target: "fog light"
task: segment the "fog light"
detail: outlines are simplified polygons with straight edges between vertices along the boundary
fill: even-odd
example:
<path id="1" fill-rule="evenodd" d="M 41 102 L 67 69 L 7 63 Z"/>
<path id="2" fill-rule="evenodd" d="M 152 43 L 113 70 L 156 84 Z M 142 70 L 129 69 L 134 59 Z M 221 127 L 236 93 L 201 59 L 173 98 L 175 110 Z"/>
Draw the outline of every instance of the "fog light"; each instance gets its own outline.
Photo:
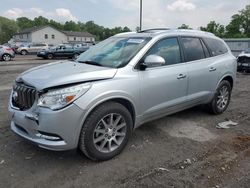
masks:
<path id="1" fill-rule="evenodd" d="M 59 136 L 54 134 L 42 132 L 40 130 L 39 133 L 36 134 L 36 136 L 41 138 L 44 139 L 52 141 L 59 141 L 63 139 Z"/>

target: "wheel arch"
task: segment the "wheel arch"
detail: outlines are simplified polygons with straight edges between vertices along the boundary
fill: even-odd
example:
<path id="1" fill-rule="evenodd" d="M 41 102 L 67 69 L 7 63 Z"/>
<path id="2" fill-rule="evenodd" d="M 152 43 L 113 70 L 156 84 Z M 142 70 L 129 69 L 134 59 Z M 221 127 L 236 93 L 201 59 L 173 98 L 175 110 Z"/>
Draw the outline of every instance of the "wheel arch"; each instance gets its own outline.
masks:
<path id="1" fill-rule="evenodd" d="M 134 128 L 136 113 L 135 107 L 132 102 L 132 101 L 124 97 L 115 97 L 113 98 L 108 98 L 101 101 L 92 106 L 87 112 L 86 114 L 82 125 L 83 125 L 87 118 L 91 113 L 94 110 L 99 107 L 99 106 L 109 102 L 116 102 L 122 105 L 130 112 L 133 122 L 133 126 Z"/>
<path id="2" fill-rule="evenodd" d="M 234 79 L 232 75 L 228 74 L 226 75 L 224 75 L 219 81 L 217 85 L 218 88 L 218 85 L 222 82 L 220 81 L 227 80 L 230 84 L 232 89 L 233 89 L 234 83 Z"/>
<path id="3" fill-rule="evenodd" d="M 135 127 L 136 117 L 136 110 L 134 105 L 131 100 L 128 99 L 124 97 L 120 97 L 121 96 L 117 97 L 109 98 L 104 99 L 92 106 L 86 113 L 82 119 L 82 121 L 76 134 L 77 138 L 76 141 L 77 141 L 76 145 L 78 145 L 81 131 L 83 127 L 86 120 L 91 113 L 97 108 L 101 105 L 102 105 L 109 102 L 116 102 L 124 106 L 130 113 L 132 117 L 133 125 L 132 129 L 136 128 Z"/>

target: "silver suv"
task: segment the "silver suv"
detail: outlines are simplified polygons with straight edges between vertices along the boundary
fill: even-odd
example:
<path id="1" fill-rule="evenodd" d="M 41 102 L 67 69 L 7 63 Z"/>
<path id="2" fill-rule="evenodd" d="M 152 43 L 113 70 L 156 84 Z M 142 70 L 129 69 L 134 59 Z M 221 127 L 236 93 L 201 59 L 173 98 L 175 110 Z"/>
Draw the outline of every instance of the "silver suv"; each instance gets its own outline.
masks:
<path id="1" fill-rule="evenodd" d="M 31 53 L 35 54 L 39 51 L 48 49 L 49 48 L 48 44 L 44 43 L 30 43 L 32 44 L 28 44 L 24 46 L 18 48 L 17 51 L 19 53 L 22 55 L 33 54 Z"/>
<path id="2" fill-rule="evenodd" d="M 15 133 L 36 144 L 40 147 L 52 150 L 66 150 L 73 149 L 78 147 L 86 156 L 93 160 L 108 160 L 121 152 L 127 143 L 132 130 L 146 122 L 198 105 L 205 104 L 210 111 L 215 114 L 221 114 L 226 110 L 229 104 L 232 89 L 235 81 L 236 71 L 236 60 L 225 42 L 212 34 L 200 31 L 184 30 L 151 29 L 136 33 L 134 32 L 116 35 L 99 43 L 80 55 L 76 61 L 62 61 L 45 65 L 31 69 L 21 74 L 15 81 L 9 103 L 9 110 L 12 115 L 11 128 Z"/>

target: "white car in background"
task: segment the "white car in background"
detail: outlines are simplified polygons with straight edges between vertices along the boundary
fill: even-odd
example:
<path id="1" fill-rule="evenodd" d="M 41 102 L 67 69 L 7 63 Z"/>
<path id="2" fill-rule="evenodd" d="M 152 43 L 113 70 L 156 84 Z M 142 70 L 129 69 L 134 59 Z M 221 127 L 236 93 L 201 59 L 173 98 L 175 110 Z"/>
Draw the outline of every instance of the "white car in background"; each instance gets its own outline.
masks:
<path id="1" fill-rule="evenodd" d="M 237 71 L 240 72 L 250 72 L 250 48 L 247 49 L 239 54 L 237 58 Z"/>
<path id="2" fill-rule="evenodd" d="M 48 49 L 49 47 L 49 45 L 45 43 L 30 43 L 32 44 L 28 44 L 22 47 L 19 47 L 17 50 L 17 52 L 21 54 L 22 55 L 33 54 L 31 53 L 35 54 L 39 51 Z"/>

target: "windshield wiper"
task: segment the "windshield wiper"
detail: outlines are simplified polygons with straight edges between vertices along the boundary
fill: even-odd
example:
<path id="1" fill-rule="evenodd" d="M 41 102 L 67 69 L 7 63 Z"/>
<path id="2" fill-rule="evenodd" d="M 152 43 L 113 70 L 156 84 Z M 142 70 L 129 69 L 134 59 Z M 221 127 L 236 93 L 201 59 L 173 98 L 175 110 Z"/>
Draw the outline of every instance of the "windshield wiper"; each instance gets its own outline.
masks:
<path id="1" fill-rule="evenodd" d="M 97 62 L 89 60 L 85 61 L 78 61 L 79 63 L 83 63 L 91 65 L 102 66 L 102 65 Z"/>

